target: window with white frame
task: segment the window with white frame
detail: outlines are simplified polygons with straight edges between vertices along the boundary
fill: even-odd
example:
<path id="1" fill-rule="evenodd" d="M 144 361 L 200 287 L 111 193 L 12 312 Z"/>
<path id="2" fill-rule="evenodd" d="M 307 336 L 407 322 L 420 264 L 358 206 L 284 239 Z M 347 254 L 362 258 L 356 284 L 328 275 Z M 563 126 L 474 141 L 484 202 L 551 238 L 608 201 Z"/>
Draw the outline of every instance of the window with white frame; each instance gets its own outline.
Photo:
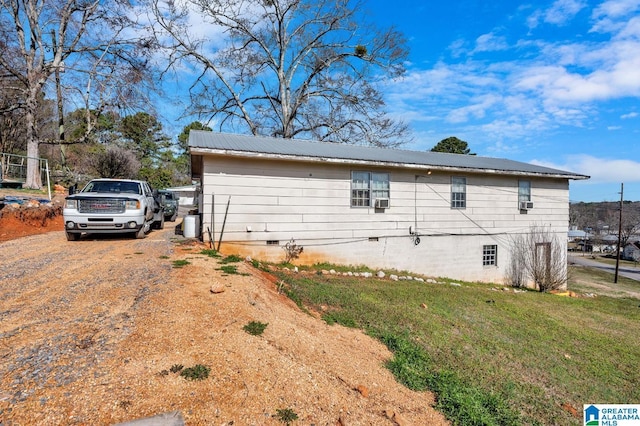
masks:
<path id="1" fill-rule="evenodd" d="M 531 182 L 527 180 L 519 180 L 518 185 L 518 205 L 521 205 L 522 202 L 527 202 L 531 201 Z"/>
<path id="2" fill-rule="evenodd" d="M 497 266 L 497 245 L 483 245 L 483 266 Z"/>
<path id="3" fill-rule="evenodd" d="M 462 177 L 451 177 L 451 208 L 458 209 L 462 209 L 466 208 L 466 178 Z"/>
<path id="4" fill-rule="evenodd" d="M 352 171 L 351 176 L 351 207 L 369 207 L 374 205 L 376 199 L 388 199 L 390 194 L 389 173 L 358 171 Z"/>

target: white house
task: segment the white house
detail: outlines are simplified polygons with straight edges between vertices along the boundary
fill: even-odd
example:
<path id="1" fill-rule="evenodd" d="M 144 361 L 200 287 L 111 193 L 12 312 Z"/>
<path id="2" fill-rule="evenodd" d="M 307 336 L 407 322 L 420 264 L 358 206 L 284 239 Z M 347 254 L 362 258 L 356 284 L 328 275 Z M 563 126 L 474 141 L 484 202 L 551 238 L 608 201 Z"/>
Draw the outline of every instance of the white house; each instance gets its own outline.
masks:
<path id="1" fill-rule="evenodd" d="M 510 238 L 528 232 L 532 225 L 543 226 L 566 242 L 568 229 L 569 201 L 569 180 L 589 178 L 583 175 L 509 160 L 475 156 L 413 151 L 219 133 L 191 130 L 189 139 L 193 178 L 201 182 L 200 218 L 204 241 L 210 240 L 224 252 L 248 255 L 256 259 L 279 262 L 285 259 L 284 245 L 292 240 L 303 249 L 297 263 L 327 262 L 403 270 L 431 276 L 473 281 L 502 282 L 510 257 Z"/>
<path id="2" fill-rule="evenodd" d="M 640 241 L 634 241 L 628 243 L 623 249 L 621 256 L 621 258 L 627 260 L 636 261 L 640 260 Z"/>

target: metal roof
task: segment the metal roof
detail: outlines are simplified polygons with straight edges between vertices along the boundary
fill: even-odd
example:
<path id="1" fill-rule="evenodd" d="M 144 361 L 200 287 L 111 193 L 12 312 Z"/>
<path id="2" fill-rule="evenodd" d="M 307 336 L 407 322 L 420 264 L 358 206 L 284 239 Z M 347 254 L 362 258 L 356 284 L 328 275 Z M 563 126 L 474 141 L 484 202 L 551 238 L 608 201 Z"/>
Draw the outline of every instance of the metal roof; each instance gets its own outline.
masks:
<path id="1" fill-rule="evenodd" d="M 303 161 L 313 161 L 336 162 L 351 164 L 367 164 L 381 166 L 441 170 L 486 172 L 505 174 L 541 175 L 548 177 L 572 179 L 588 179 L 588 176 L 551 168 L 505 159 L 467 155 L 442 153 L 427 151 L 415 151 L 323 142 L 295 139 L 290 139 L 190 130 L 189 147 L 192 154 L 213 154 L 237 156 L 285 159 Z"/>

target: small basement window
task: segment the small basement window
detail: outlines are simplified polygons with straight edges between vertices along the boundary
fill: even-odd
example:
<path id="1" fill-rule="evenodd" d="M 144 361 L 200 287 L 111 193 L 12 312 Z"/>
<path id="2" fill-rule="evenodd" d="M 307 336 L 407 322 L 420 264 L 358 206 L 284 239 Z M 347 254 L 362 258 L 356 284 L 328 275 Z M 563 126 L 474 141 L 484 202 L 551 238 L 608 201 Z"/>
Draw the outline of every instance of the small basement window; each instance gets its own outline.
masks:
<path id="1" fill-rule="evenodd" d="M 266 243 L 266 245 L 279 245 L 279 240 L 267 240 Z"/>
<path id="2" fill-rule="evenodd" d="M 497 245 L 483 245 L 483 266 L 497 266 Z"/>

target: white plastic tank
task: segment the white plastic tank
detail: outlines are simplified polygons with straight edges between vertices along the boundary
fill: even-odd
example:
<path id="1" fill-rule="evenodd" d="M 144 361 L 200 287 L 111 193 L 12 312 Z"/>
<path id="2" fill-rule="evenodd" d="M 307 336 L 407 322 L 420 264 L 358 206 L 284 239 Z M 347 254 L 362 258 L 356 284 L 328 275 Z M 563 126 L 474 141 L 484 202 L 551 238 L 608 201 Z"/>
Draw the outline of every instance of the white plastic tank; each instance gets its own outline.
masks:
<path id="1" fill-rule="evenodd" d="M 197 215 L 187 215 L 184 219 L 183 236 L 186 238 L 194 238 L 199 237 L 199 220 Z"/>

